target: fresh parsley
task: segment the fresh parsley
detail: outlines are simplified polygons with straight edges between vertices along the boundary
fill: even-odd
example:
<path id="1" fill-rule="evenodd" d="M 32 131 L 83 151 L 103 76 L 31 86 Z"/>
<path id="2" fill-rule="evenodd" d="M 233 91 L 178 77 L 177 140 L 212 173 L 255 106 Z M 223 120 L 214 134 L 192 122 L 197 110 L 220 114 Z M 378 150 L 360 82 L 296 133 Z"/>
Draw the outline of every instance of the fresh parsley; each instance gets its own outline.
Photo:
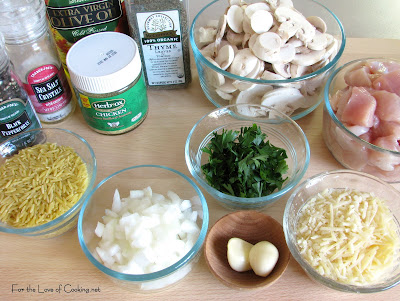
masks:
<path id="1" fill-rule="evenodd" d="M 205 164 L 201 167 L 206 179 L 210 185 L 221 192 L 238 197 L 249 198 L 265 196 L 273 193 L 276 189 L 280 189 L 287 178 L 282 178 L 289 168 L 286 162 L 287 156 L 286 152 L 283 148 L 276 147 L 266 140 L 267 135 L 261 131 L 261 128 L 255 124 L 250 127 L 242 127 L 240 131 L 227 130 L 223 130 L 221 134 L 214 132 L 212 138 L 206 147 L 202 148 L 203 152 L 209 154 L 209 162 Z"/>

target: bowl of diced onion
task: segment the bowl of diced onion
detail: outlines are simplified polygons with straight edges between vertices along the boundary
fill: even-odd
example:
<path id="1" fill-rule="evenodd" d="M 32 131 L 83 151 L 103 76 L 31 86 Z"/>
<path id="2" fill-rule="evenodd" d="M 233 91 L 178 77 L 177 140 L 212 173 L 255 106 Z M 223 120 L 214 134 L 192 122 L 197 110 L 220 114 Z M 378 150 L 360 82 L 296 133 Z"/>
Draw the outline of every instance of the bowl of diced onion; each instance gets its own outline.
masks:
<path id="1" fill-rule="evenodd" d="M 399 223 L 400 213 L 400 192 L 390 185 L 376 177 L 365 173 L 349 170 L 335 170 L 316 175 L 306 180 L 295 189 L 288 201 L 284 212 L 283 225 L 286 240 L 291 253 L 295 259 L 312 279 L 321 284 L 333 289 L 346 292 L 361 293 L 371 293 L 387 290 L 397 285 L 400 281 L 400 227 Z"/>
<path id="2" fill-rule="evenodd" d="M 78 235 L 80 244 L 84 253 L 93 265 L 119 285 L 130 290 L 140 292 L 151 292 L 167 288 L 185 277 L 194 268 L 200 257 L 204 240 L 208 229 L 209 215 L 207 203 L 201 191 L 192 180 L 180 172 L 165 166 L 155 165 L 138 165 L 121 170 L 102 180 L 93 190 L 86 201 L 81 211 L 78 222 Z"/>

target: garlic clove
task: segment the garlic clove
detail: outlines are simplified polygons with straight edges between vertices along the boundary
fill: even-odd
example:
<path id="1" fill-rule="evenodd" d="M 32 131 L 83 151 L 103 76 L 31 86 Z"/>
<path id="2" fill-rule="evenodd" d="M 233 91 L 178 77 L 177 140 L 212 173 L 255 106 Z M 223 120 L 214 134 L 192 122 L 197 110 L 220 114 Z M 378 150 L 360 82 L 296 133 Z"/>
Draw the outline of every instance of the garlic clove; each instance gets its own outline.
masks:
<path id="1" fill-rule="evenodd" d="M 266 277 L 271 273 L 275 266 L 278 260 L 279 256 L 279 252 L 277 248 L 271 243 L 267 241 L 261 241 L 253 246 L 250 250 L 249 255 L 249 259 L 250 265 L 254 272 L 259 276 Z"/>
<path id="2" fill-rule="evenodd" d="M 249 253 L 253 245 L 239 238 L 232 238 L 228 241 L 227 248 L 227 256 L 229 264 L 231 268 L 238 272 L 242 272 L 251 270 L 249 259 Z"/>

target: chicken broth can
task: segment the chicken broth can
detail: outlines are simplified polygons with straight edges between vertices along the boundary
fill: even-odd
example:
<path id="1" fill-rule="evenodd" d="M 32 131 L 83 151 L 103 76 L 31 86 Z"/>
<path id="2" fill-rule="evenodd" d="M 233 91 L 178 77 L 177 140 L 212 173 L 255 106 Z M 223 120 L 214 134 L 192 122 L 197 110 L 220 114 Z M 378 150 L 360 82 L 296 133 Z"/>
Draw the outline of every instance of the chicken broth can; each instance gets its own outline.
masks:
<path id="1" fill-rule="evenodd" d="M 80 40 L 72 46 L 67 55 L 66 61 L 75 91 L 84 119 L 92 129 L 100 133 L 109 135 L 125 133 L 135 128 L 145 119 L 148 109 L 147 92 L 141 65 L 141 61 L 136 42 L 127 35 L 115 32 L 106 32 L 90 35 Z"/>

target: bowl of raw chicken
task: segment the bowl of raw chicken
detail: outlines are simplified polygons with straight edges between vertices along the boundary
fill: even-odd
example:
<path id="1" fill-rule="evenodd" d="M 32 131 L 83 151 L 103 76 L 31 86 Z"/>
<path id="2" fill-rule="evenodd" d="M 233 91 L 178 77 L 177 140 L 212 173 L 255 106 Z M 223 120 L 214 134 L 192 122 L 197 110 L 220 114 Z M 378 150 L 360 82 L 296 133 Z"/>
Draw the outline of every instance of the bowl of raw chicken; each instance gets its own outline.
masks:
<path id="1" fill-rule="evenodd" d="M 400 146 L 398 142 L 400 138 L 400 61 L 386 58 L 365 58 L 352 61 L 344 65 L 335 71 L 325 87 L 325 103 L 323 115 L 323 135 L 326 145 L 337 161 L 347 168 L 371 174 L 385 181 L 393 183 L 400 182 Z"/>
<path id="2" fill-rule="evenodd" d="M 313 0 L 286 1 L 236 0 L 216 0 L 204 7 L 196 16 L 190 30 L 190 40 L 199 77 L 200 84 L 207 98 L 217 107 L 233 104 L 255 104 L 269 106 L 287 115 L 296 120 L 312 112 L 323 101 L 323 88 L 327 80 L 336 67 L 345 47 L 345 33 L 340 21 L 328 8 Z"/>

